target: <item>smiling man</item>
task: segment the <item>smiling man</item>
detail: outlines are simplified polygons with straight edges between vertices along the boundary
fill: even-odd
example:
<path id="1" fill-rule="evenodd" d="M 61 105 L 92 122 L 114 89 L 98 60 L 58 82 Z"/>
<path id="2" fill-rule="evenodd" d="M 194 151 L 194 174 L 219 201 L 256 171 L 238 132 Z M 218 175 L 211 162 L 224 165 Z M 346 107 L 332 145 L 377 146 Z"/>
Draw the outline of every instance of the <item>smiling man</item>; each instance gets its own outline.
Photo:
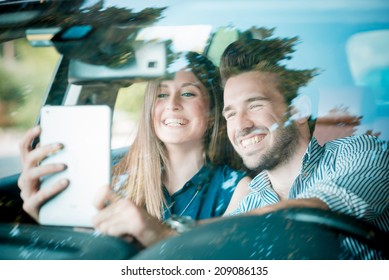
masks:
<path id="1" fill-rule="evenodd" d="M 388 143 L 367 135 L 349 137 L 328 142 L 322 148 L 312 135 L 309 112 L 301 101 L 296 103 L 301 106 L 292 106 L 294 99 L 298 98 L 298 90 L 307 83 L 316 73 L 315 69 L 309 70 L 290 70 L 279 62 L 289 57 L 295 40 L 281 39 L 246 39 L 230 44 L 224 52 L 221 61 L 221 69 L 224 87 L 224 105 L 223 114 L 227 122 L 228 137 L 247 167 L 259 173 L 249 185 L 251 192 L 240 204 L 234 214 L 262 214 L 280 209 L 292 207 L 309 207 L 326 209 L 346 214 L 367 221 L 385 232 L 389 232 L 389 158 Z M 381 258 L 380 254 L 351 238 L 347 237 L 341 241 L 346 249 L 346 258 L 368 259 Z"/>

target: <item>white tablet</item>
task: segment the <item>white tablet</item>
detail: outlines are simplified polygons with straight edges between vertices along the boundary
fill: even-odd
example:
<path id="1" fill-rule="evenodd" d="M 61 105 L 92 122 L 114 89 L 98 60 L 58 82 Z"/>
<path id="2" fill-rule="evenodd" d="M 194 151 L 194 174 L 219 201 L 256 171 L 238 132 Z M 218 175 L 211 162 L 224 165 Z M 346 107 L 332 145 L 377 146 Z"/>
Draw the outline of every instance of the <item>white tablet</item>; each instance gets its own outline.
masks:
<path id="1" fill-rule="evenodd" d="M 70 185 L 61 193 L 50 200 L 41 207 L 39 214 L 39 223 L 47 225 L 88 227 L 92 226 L 91 218 L 97 211 L 93 204 L 97 192 L 103 185 L 110 184 L 111 176 L 111 152 L 110 148 L 112 111 L 107 105 L 87 105 L 85 106 L 44 106 L 41 110 L 41 119 L 40 124 L 42 129 L 40 137 L 41 145 L 60 143 L 64 144 L 64 149 L 44 160 L 41 164 L 58 163 L 65 163 L 68 168 L 60 173 L 42 178 L 41 188 L 49 188 L 60 179 L 65 178 L 70 181 Z"/>

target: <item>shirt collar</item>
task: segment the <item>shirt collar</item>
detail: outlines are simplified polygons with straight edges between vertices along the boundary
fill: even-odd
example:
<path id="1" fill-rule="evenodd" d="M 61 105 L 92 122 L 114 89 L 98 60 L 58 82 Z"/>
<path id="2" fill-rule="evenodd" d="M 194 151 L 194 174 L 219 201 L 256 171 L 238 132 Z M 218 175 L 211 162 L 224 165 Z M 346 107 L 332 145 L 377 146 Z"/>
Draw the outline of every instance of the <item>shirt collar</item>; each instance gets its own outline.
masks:
<path id="1" fill-rule="evenodd" d="M 266 171 L 262 171 L 256 176 L 255 176 L 249 184 L 249 187 L 250 189 L 258 192 L 266 188 L 271 188 L 272 186 L 269 178 Z"/>
<path id="2" fill-rule="evenodd" d="M 174 197 L 180 194 L 193 186 L 201 186 L 201 187 L 206 184 L 209 180 L 213 170 L 213 165 L 208 161 L 205 162 L 205 163 L 200 169 L 190 180 L 186 182 L 184 186 L 173 194 L 172 193 L 171 197 Z M 163 190 L 165 194 L 166 195 L 170 196 L 170 195 L 164 184 L 163 186 Z"/>
<path id="3" fill-rule="evenodd" d="M 323 151 L 323 147 L 320 146 L 316 138 L 313 137 L 310 142 L 304 155 L 302 161 L 302 165 L 304 169 L 307 168 L 309 169 L 314 166 L 316 162 L 321 158 L 317 155 L 320 155 Z M 249 184 L 250 189 L 258 192 L 269 188 L 272 189 L 272 187 L 270 179 L 269 179 L 266 171 L 262 171 L 256 176 L 255 176 Z"/>
<path id="4" fill-rule="evenodd" d="M 307 148 L 305 155 L 303 156 L 302 163 L 303 165 L 310 164 L 314 163 L 319 157 L 317 155 L 322 153 L 324 149 L 320 145 L 315 137 L 313 137 L 310 142 Z"/>
<path id="5" fill-rule="evenodd" d="M 206 162 L 200 169 L 189 181 L 190 181 L 195 185 L 201 185 L 207 182 L 210 175 L 211 175 L 212 169 L 212 164 L 207 161 Z"/>

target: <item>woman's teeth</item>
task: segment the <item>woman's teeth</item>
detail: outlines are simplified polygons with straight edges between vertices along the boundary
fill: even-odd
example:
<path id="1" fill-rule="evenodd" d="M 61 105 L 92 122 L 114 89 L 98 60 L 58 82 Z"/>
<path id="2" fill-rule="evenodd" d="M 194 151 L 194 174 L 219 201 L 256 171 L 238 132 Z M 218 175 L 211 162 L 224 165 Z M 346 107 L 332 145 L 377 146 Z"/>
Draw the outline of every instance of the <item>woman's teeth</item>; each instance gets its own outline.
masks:
<path id="1" fill-rule="evenodd" d="M 187 124 L 187 121 L 183 119 L 166 119 L 164 122 L 165 125 L 170 126 L 179 126 Z"/>

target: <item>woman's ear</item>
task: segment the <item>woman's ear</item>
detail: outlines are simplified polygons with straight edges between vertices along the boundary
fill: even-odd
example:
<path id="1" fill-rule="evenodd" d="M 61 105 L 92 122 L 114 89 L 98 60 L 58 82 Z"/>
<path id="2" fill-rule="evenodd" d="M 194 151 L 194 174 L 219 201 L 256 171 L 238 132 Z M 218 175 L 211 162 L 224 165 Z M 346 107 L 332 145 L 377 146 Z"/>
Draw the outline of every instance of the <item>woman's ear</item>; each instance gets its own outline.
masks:
<path id="1" fill-rule="evenodd" d="M 310 117 L 312 113 L 312 106 L 311 101 L 309 97 L 305 95 L 300 95 L 302 96 L 298 96 L 292 100 L 291 107 L 291 117 L 290 119 L 302 124 L 303 123 L 307 122 Z"/>

